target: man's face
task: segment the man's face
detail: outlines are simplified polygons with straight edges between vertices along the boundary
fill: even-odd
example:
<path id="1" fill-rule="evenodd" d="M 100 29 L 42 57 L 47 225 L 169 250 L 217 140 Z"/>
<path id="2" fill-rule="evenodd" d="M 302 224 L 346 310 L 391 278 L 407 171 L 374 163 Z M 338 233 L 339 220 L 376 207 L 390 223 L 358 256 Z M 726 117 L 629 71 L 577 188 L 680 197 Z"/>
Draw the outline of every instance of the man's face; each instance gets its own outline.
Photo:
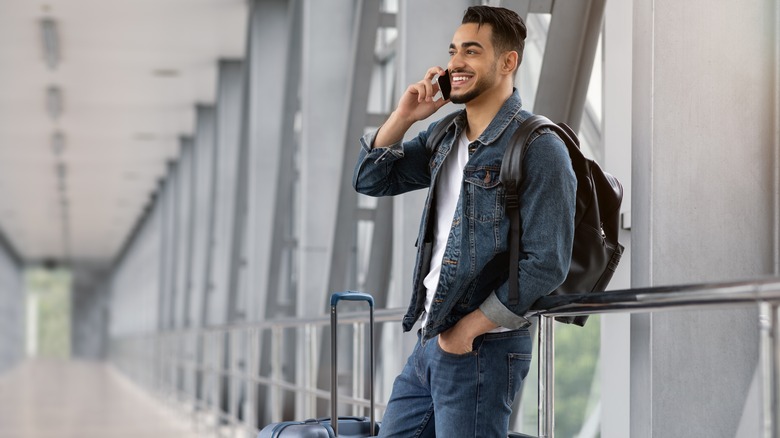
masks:
<path id="1" fill-rule="evenodd" d="M 495 86 L 498 81 L 497 70 L 498 57 L 494 51 L 492 40 L 492 26 L 488 24 L 479 25 L 475 23 L 468 23 L 460 26 L 454 34 L 449 50 L 450 58 L 448 65 L 452 87 L 450 98 L 453 103 L 467 103 L 489 89 Z"/>

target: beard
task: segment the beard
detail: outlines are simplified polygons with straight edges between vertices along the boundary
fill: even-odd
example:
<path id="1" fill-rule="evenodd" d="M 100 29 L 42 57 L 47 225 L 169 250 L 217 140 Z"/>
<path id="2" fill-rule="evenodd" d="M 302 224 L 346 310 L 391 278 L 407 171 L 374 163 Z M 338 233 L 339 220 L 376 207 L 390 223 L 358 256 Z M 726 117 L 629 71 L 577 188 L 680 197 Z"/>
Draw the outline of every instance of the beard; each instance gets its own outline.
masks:
<path id="1" fill-rule="evenodd" d="M 491 88 L 495 85 L 496 81 L 495 77 L 497 69 L 497 63 L 494 63 L 490 71 L 487 75 L 480 77 L 470 90 L 460 95 L 451 94 L 450 99 L 451 102 L 457 104 L 463 104 L 467 103 L 480 95 L 485 91 Z"/>

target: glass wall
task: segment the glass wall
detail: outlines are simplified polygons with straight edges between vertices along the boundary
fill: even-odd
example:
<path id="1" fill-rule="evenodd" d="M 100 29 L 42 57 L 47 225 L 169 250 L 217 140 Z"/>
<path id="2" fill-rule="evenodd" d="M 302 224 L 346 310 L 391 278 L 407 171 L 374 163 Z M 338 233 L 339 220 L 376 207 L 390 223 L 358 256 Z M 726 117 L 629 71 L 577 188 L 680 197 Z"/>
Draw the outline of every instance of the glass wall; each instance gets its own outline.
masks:
<path id="1" fill-rule="evenodd" d="M 26 314 L 25 309 L 26 305 L 24 283 L 21 266 L 18 257 L 2 243 L 2 236 L 0 236 L 0 373 L 16 365 L 25 355 L 25 326 Z"/>

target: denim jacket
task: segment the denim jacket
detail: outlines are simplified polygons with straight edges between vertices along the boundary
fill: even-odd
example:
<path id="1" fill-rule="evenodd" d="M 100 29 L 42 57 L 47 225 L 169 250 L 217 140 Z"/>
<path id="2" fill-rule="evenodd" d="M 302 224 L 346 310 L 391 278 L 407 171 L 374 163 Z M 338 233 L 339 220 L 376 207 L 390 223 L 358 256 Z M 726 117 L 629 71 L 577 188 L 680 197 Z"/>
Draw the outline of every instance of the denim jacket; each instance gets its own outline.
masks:
<path id="1" fill-rule="evenodd" d="M 427 325 L 423 329 L 423 340 L 429 339 L 453 326 L 459 319 L 478 308 L 495 324 L 508 328 L 520 328 L 530 324 L 524 315 L 534 301 L 556 289 L 565 279 L 571 260 L 577 183 L 566 147 L 560 138 L 547 129 L 532 135 L 523 164 L 523 178 L 520 188 L 520 240 L 519 283 L 520 299 L 517 305 L 508 305 L 508 249 L 509 219 L 505 213 L 505 191 L 498 178 L 505 149 L 519 124 L 532 114 L 522 109 L 519 94 L 516 89 L 478 139 L 469 144 L 469 158 L 464 170 L 462 186 L 443 258 L 439 283 L 431 307 Z M 466 112 L 462 109 L 432 155 L 426 147 L 426 141 L 437 121 L 411 140 L 384 148 L 372 148 L 376 132 L 366 134 L 361 140 L 361 148 L 353 178 L 353 186 L 358 192 L 373 196 L 395 195 L 418 189 L 429 189 L 418 234 L 412 298 L 403 322 L 404 331 L 409 331 L 424 310 L 426 291 L 423 281 L 430 268 L 435 203 L 434 196 L 437 178 L 443 162 L 465 127 Z"/>

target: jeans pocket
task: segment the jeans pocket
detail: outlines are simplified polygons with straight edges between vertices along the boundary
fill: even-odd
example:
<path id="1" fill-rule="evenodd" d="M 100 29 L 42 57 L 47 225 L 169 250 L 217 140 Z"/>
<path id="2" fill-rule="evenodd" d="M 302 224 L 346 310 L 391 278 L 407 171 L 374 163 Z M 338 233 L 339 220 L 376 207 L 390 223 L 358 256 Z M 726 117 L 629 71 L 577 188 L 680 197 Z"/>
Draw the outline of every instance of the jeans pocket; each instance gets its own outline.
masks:
<path id="1" fill-rule="evenodd" d="M 440 344 L 438 335 L 434 340 L 436 350 L 437 350 L 440 355 L 446 358 L 457 359 L 462 359 L 471 358 L 475 357 L 478 353 L 479 348 L 479 344 L 475 338 L 475 340 L 472 346 L 472 351 L 460 354 L 448 352 L 443 349 Z M 480 339 L 479 336 L 477 339 Z"/>
<path id="2" fill-rule="evenodd" d="M 532 357 L 532 354 L 520 353 L 508 353 L 508 368 L 507 405 L 511 406 L 517 393 L 522 387 L 522 383 L 529 371 Z"/>

